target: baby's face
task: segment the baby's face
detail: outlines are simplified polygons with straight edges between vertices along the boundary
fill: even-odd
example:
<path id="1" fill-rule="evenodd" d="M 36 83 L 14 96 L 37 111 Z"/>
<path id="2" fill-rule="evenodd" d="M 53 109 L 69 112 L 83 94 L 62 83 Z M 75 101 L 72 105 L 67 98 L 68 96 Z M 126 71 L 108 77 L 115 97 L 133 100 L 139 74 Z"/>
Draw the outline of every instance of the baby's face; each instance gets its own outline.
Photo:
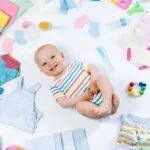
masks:
<path id="1" fill-rule="evenodd" d="M 49 76 L 53 76 L 55 77 L 59 75 L 63 72 L 65 68 L 64 63 L 64 58 L 63 54 L 58 51 L 57 49 L 53 48 L 46 47 L 44 48 L 38 52 L 37 56 L 36 57 L 36 61 L 38 66 L 43 73 Z"/>

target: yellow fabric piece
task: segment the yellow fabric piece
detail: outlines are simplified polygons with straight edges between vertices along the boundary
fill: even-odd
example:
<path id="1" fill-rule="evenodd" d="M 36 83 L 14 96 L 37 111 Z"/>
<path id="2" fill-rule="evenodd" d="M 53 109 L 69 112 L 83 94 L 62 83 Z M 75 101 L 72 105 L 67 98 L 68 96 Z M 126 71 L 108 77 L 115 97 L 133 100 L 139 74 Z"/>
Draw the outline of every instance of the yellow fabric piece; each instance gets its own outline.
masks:
<path id="1" fill-rule="evenodd" d="M 6 25 L 10 18 L 9 16 L 2 11 L 0 9 L 0 28 L 4 28 Z"/>

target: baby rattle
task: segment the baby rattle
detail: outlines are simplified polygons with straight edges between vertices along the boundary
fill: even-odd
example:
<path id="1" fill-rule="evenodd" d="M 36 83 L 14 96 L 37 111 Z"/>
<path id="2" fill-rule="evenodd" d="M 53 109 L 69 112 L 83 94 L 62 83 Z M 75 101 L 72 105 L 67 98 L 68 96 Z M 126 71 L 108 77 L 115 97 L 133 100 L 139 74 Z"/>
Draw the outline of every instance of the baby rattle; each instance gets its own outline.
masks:
<path id="1" fill-rule="evenodd" d="M 128 94 L 131 96 L 141 96 L 145 93 L 146 87 L 147 86 L 146 83 L 142 82 L 130 82 L 128 85 Z"/>
<path id="2" fill-rule="evenodd" d="M 43 31 L 47 31 L 51 29 L 64 29 L 64 30 L 68 27 L 64 26 L 59 26 L 58 24 L 58 26 L 51 23 L 47 21 L 41 21 L 38 25 L 39 29 L 41 29 Z"/>

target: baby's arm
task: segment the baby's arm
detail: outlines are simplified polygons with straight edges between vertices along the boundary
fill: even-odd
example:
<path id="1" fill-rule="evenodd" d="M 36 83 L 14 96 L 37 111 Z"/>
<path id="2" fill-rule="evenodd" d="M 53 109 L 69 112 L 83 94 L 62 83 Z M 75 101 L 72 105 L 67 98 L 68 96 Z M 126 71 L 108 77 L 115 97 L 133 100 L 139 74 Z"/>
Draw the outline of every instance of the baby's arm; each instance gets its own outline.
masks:
<path id="1" fill-rule="evenodd" d="M 91 100 L 91 99 L 93 96 L 93 94 L 89 92 L 85 92 L 87 93 L 84 93 L 72 98 L 66 98 L 65 96 L 57 99 L 58 102 L 60 106 L 64 108 L 68 108 L 73 106 L 77 104 L 78 102 L 83 101 L 87 101 Z"/>
<path id="2" fill-rule="evenodd" d="M 100 72 L 98 68 L 94 65 L 89 64 L 87 68 L 87 72 L 90 74 L 91 78 L 91 79 L 90 83 L 88 87 L 90 92 L 94 93 L 92 94 L 96 94 L 101 90 L 97 87 L 97 83 L 96 82 L 99 76 L 100 76 Z"/>

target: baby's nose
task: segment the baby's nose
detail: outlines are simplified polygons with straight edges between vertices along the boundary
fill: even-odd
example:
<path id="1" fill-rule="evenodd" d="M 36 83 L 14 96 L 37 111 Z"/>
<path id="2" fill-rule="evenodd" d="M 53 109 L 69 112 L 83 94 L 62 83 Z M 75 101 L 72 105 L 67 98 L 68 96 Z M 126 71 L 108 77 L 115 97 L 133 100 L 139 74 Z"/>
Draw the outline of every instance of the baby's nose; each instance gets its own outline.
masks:
<path id="1" fill-rule="evenodd" d="M 51 66 L 53 64 L 51 63 L 53 62 L 49 61 L 47 62 L 48 66 Z"/>
<path id="2" fill-rule="evenodd" d="M 48 65 L 48 68 L 51 68 L 52 64 L 51 66 L 51 63 L 48 63 L 47 67 Z"/>
<path id="3" fill-rule="evenodd" d="M 49 68 L 51 67 L 51 63 L 47 62 L 47 63 L 46 67 Z"/>

